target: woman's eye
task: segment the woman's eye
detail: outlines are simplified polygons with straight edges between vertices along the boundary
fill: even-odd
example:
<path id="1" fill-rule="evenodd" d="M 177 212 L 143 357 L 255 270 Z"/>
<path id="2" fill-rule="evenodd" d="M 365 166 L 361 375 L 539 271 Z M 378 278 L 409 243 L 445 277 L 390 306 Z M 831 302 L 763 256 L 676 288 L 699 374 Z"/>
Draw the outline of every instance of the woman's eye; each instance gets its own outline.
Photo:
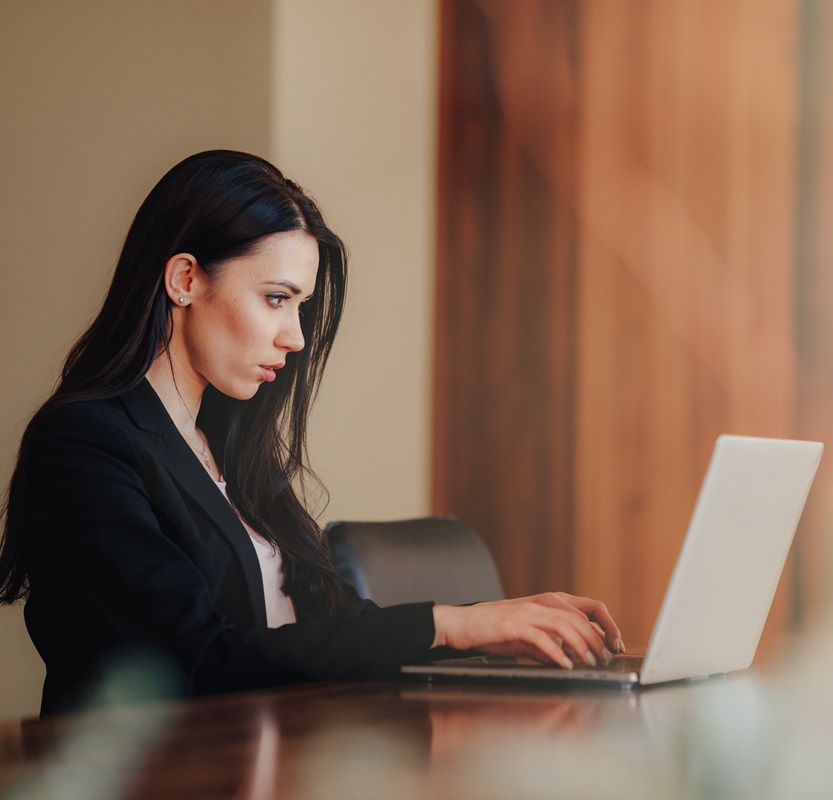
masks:
<path id="1" fill-rule="evenodd" d="M 272 306 L 276 308 L 279 308 L 283 306 L 284 302 L 288 299 L 288 295 L 280 293 L 278 294 L 270 294 L 266 295 L 267 302 Z"/>

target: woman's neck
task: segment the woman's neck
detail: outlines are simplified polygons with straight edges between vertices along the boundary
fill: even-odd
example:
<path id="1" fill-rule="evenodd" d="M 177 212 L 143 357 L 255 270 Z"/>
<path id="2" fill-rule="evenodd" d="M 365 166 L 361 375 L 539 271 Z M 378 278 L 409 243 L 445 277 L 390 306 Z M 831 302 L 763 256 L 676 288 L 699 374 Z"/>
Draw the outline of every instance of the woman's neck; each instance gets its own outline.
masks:
<path id="1" fill-rule="evenodd" d="M 194 452 L 211 477 L 216 481 L 222 481 L 222 473 L 211 451 L 207 438 L 196 426 L 196 419 L 201 405 L 202 395 L 206 384 L 183 370 L 178 373 L 176 369 L 176 360 L 163 353 L 153 363 L 145 376 L 162 402 L 182 437 Z"/>
<path id="2" fill-rule="evenodd" d="M 167 353 L 162 353 L 155 359 L 146 375 L 148 381 L 156 392 L 179 431 L 187 438 L 197 436 L 196 421 L 200 409 L 205 383 L 185 371 L 176 369 L 176 362 L 171 360 Z"/>

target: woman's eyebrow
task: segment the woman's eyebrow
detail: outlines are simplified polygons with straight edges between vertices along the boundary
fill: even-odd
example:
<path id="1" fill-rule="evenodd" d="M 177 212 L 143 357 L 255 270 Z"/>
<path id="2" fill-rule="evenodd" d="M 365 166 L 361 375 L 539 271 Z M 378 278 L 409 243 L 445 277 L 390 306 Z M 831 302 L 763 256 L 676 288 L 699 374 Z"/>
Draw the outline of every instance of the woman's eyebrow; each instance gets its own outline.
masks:
<path id="1" fill-rule="evenodd" d="M 294 283 L 288 280 L 281 280 L 277 281 L 265 281 L 263 285 L 272 286 L 279 286 L 288 289 L 292 294 L 296 296 L 302 293 L 301 289 Z M 313 296 L 311 293 L 305 300 Z"/>

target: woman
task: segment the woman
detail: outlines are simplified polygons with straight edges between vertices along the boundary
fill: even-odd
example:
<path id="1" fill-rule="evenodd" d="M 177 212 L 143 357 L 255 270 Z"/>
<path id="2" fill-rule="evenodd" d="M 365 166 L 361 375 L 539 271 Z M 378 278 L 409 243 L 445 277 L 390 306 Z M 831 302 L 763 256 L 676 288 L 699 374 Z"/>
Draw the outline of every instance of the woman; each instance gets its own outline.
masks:
<path id="1" fill-rule="evenodd" d="M 116 655 L 152 649 L 174 661 L 186 695 L 250 689 L 312 679 L 350 679 L 395 676 L 401 663 L 422 659 L 441 646 L 525 655 L 571 668 L 563 643 L 591 664 L 623 648 L 618 628 L 601 602 L 559 594 L 458 608 L 424 603 L 381 609 L 359 598 L 333 569 L 321 533 L 301 502 L 307 416 L 341 317 L 346 285 L 346 254 L 341 240 L 327 228 L 313 200 L 269 163 L 241 152 L 211 151 L 190 157 L 170 170 L 149 194 L 133 220 L 101 313 L 69 353 L 58 388 L 27 427 L 10 487 L 0 562 L 0 603 L 26 598 L 25 623 L 47 667 L 42 714 L 74 708 Z"/>

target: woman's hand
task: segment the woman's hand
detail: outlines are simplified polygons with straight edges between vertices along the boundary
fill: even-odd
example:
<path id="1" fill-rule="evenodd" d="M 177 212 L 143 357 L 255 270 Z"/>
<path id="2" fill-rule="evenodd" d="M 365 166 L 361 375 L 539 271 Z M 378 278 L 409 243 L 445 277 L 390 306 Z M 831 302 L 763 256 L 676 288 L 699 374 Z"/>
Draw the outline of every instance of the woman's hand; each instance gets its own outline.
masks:
<path id="1" fill-rule="evenodd" d="M 470 606 L 434 606 L 434 617 L 436 634 L 433 646 L 450 646 L 457 649 L 476 649 L 499 655 L 523 656 L 545 663 L 556 663 L 570 670 L 574 664 L 565 651 L 565 646 L 575 652 L 582 660 L 591 665 L 609 660 L 610 651 L 624 652 L 620 631 L 603 602 L 559 592 L 501 601 L 481 603 Z"/>

